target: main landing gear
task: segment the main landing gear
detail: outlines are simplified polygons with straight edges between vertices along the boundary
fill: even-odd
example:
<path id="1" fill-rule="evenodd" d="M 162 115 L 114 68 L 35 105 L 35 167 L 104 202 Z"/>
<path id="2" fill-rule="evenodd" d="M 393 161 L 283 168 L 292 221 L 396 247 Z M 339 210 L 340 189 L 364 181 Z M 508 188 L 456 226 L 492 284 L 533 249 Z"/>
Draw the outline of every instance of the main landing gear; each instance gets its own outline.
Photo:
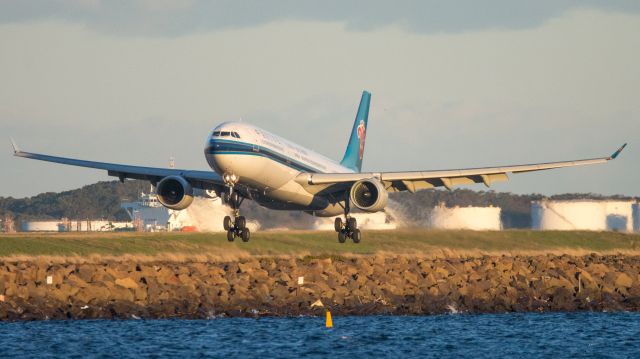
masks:
<path id="1" fill-rule="evenodd" d="M 361 231 L 357 227 L 357 223 L 356 218 L 352 217 L 346 217 L 346 222 L 343 222 L 342 218 L 338 217 L 334 221 L 335 230 L 338 234 L 338 241 L 343 244 L 347 238 L 351 238 L 354 243 L 359 243 L 361 239 Z"/>
<path id="2" fill-rule="evenodd" d="M 223 222 L 224 229 L 227 231 L 227 238 L 230 242 L 234 241 L 236 237 L 241 238 L 243 242 L 248 242 L 250 238 L 250 230 L 246 226 L 246 220 L 244 216 L 235 216 L 235 221 L 229 216 L 225 216 Z"/>
<path id="3" fill-rule="evenodd" d="M 338 241 L 343 244 L 347 238 L 351 238 L 354 243 L 360 243 L 361 239 L 361 233 L 357 226 L 357 222 L 356 218 L 349 216 L 349 204 L 347 199 L 344 209 L 345 221 L 344 221 L 339 217 L 335 219 L 334 226 L 335 231 L 338 233 Z"/>
<path id="4" fill-rule="evenodd" d="M 223 177 L 229 189 L 229 193 L 224 193 L 224 200 L 232 207 L 234 214 L 233 219 L 229 216 L 225 216 L 223 220 L 223 226 L 227 233 L 227 238 L 230 242 L 234 241 L 237 236 L 244 242 L 248 242 L 250 238 L 250 231 L 246 226 L 246 219 L 244 216 L 240 216 L 240 212 L 239 210 L 240 206 L 245 199 L 239 195 L 237 191 L 234 191 L 234 186 L 237 181 L 236 175 L 226 175 Z"/>

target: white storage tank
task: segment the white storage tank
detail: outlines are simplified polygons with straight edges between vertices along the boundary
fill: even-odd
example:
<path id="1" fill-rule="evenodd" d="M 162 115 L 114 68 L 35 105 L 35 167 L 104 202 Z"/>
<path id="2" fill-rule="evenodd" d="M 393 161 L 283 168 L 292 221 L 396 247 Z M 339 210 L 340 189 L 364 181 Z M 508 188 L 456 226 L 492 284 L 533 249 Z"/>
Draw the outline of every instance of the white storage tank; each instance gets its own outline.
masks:
<path id="1" fill-rule="evenodd" d="M 57 232 L 62 230 L 63 226 L 61 222 L 53 220 L 47 221 L 23 221 L 21 224 L 21 231 L 26 232 Z"/>
<path id="2" fill-rule="evenodd" d="M 429 222 L 431 228 L 440 229 L 459 229 L 482 230 L 502 230 L 501 215 L 501 208 L 497 207 L 458 207 L 448 208 L 441 204 L 431 211 Z"/>
<path id="3" fill-rule="evenodd" d="M 390 215 L 384 212 L 378 212 L 374 213 L 351 213 L 350 215 L 356 219 L 358 228 L 360 229 L 373 230 L 389 230 L 397 228 L 397 221 Z M 325 218 L 317 218 L 314 224 L 314 229 L 319 230 L 334 230 L 334 225 L 335 217 L 329 217 Z"/>
<path id="4" fill-rule="evenodd" d="M 605 231 L 614 231 L 631 232 L 634 228 L 634 204 L 637 209 L 637 203 L 634 201 L 594 200 L 544 200 L 531 202 L 532 228 L 542 230 L 582 230 Z"/>

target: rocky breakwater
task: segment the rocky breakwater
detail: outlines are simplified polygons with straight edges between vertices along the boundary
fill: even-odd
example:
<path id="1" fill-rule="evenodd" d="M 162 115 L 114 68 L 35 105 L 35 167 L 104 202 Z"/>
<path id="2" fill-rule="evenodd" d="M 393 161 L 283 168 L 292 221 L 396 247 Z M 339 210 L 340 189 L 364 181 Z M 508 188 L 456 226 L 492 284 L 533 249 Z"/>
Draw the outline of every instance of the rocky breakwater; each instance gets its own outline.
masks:
<path id="1" fill-rule="evenodd" d="M 335 314 L 430 314 L 450 312 L 495 312 L 605 310 L 640 310 L 640 257 L 619 255 L 603 256 L 594 254 L 587 256 L 487 256 L 475 258 L 432 259 L 396 256 L 391 257 L 373 256 L 346 258 L 254 258 L 231 262 L 202 263 L 196 262 L 115 262 L 93 263 L 0 262 L 0 320 L 72 318 L 206 318 L 215 316 L 308 315 L 322 315 L 323 308 L 311 305 L 319 300 Z"/>

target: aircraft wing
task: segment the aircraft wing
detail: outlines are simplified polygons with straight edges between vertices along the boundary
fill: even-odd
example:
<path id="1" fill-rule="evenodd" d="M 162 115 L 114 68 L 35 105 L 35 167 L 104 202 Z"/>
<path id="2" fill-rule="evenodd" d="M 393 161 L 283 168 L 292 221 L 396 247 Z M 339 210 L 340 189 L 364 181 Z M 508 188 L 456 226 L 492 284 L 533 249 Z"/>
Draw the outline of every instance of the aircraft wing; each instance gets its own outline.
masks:
<path id="1" fill-rule="evenodd" d="M 90 161 L 26 152 L 20 150 L 13 142 L 14 150 L 14 156 L 44 161 L 76 166 L 105 170 L 107 171 L 108 175 L 117 177 L 122 181 L 127 178 L 136 179 L 148 180 L 153 183 L 160 181 L 164 177 L 172 175 L 178 175 L 183 177 L 189 181 L 195 188 L 212 189 L 223 185 L 223 181 L 220 175 L 212 171 L 204 171 L 136 166 L 110 163 Z"/>
<path id="2" fill-rule="evenodd" d="M 519 173 L 585 165 L 604 163 L 617 157 L 626 145 L 626 143 L 610 156 L 590 159 L 532 164 L 446 170 L 397 172 L 340 173 L 336 174 L 322 173 L 305 173 L 298 176 L 297 182 L 305 186 L 338 184 L 354 182 L 362 179 L 377 178 L 382 181 L 388 191 L 394 192 L 406 190 L 412 192 L 425 189 L 443 186 L 451 190 L 454 186 L 478 183 L 484 183 L 488 188 L 492 183 L 508 180 L 508 173 Z"/>

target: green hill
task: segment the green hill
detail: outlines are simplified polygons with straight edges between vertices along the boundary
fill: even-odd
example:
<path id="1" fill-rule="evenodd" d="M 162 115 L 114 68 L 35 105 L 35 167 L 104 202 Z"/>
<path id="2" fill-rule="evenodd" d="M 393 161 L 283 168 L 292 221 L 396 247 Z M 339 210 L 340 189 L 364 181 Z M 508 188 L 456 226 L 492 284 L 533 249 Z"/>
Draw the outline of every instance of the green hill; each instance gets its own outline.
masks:
<path id="1" fill-rule="evenodd" d="M 129 218 L 125 211 L 120 208 L 120 203 L 124 200 L 132 200 L 138 197 L 141 191 L 149 191 L 148 183 L 141 181 L 127 181 L 123 183 L 116 181 L 109 181 L 88 185 L 78 189 L 57 193 L 49 192 L 30 197 L 18 199 L 10 197 L 0 197 L 0 216 L 8 213 L 14 215 L 17 221 L 32 219 L 59 219 L 65 217 L 72 219 L 87 219 L 129 220 Z"/>

